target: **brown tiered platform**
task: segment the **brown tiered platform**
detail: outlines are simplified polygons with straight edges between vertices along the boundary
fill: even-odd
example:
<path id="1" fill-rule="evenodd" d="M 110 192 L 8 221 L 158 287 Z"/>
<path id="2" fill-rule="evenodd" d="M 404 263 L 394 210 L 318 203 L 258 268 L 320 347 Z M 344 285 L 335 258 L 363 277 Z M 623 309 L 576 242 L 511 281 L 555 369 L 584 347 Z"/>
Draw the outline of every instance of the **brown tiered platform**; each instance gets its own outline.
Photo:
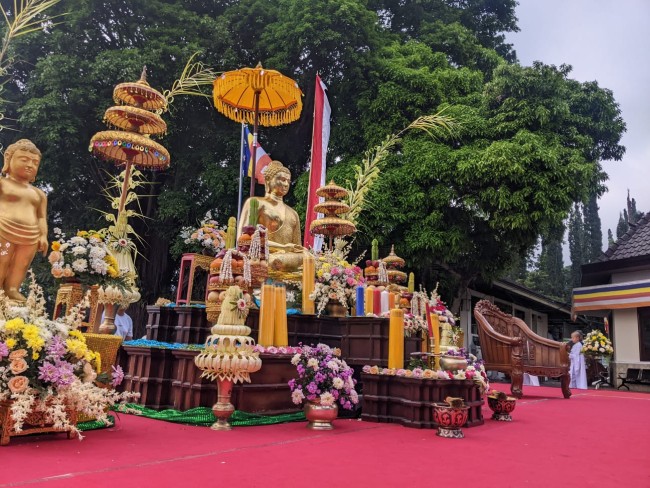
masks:
<path id="1" fill-rule="evenodd" d="M 123 349 L 121 363 L 125 370 L 125 389 L 142 393 L 140 403 L 153 409 L 172 408 L 183 410 L 199 406 L 211 407 L 216 401 L 216 383 L 200 378 L 201 371 L 194 366 L 194 358 L 200 351 L 185 349 L 166 349 L 126 345 Z M 355 378 L 359 381 L 362 367 L 367 364 L 387 365 L 389 319 L 358 317 L 341 318 L 310 315 L 289 315 L 288 320 L 289 341 L 291 345 L 324 343 L 341 349 L 341 355 L 355 371 Z M 262 370 L 251 375 L 251 384 L 235 385 L 232 400 L 237 409 L 248 412 L 272 414 L 293 412 L 299 409 L 291 403 L 288 381 L 295 376 L 295 367 L 290 364 L 291 355 L 271 354 L 262 354 Z M 161 307 L 149 306 L 148 310 L 147 339 L 161 341 L 161 337 L 172 337 L 171 342 L 202 344 L 210 332 L 210 324 L 206 321 L 205 309 L 193 307 Z M 420 338 L 405 338 L 405 358 L 420 349 Z M 246 322 L 253 329 L 252 336 L 257 336 L 259 310 L 252 310 Z"/>
<path id="2" fill-rule="evenodd" d="M 362 373 L 361 378 L 363 385 L 362 419 L 368 421 L 392 423 L 398 423 L 408 427 L 421 428 L 437 428 L 438 426 L 433 420 L 433 402 L 442 402 L 448 396 L 462 398 L 469 407 L 467 427 L 481 426 L 484 422 L 481 408 L 484 402 L 478 387 L 470 380 L 445 380 L 421 379 L 384 375 L 376 375 Z"/>

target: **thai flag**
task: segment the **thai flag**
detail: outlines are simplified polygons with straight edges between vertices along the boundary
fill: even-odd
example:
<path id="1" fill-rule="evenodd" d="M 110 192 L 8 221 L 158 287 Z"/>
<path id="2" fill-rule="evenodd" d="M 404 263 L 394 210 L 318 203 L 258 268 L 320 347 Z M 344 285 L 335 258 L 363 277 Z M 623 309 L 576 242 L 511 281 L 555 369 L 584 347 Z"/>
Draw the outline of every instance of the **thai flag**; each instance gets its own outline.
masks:
<path id="1" fill-rule="evenodd" d="M 250 177 L 252 177 L 252 169 L 251 158 L 254 138 L 252 133 L 249 131 L 248 126 L 244 126 L 243 163 L 243 175 Z M 272 161 L 270 157 L 262 147 L 258 143 L 256 153 L 255 175 L 258 183 L 264 184 L 264 173 L 268 164 Z"/>

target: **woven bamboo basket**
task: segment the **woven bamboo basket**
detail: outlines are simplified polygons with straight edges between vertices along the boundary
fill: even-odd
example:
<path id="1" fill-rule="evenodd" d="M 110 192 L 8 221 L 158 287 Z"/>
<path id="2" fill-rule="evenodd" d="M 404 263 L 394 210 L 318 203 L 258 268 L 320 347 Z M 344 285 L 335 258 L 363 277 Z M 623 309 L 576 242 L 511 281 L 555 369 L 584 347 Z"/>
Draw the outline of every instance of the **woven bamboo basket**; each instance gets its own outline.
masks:
<path id="1" fill-rule="evenodd" d="M 86 333 L 84 335 L 87 346 L 91 351 L 100 353 L 100 373 L 105 373 L 110 377 L 112 370 L 112 366 L 116 365 L 118 352 L 123 340 L 122 336 L 104 334 Z M 81 422 L 95 421 L 95 418 L 79 413 L 77 421 Z"/>

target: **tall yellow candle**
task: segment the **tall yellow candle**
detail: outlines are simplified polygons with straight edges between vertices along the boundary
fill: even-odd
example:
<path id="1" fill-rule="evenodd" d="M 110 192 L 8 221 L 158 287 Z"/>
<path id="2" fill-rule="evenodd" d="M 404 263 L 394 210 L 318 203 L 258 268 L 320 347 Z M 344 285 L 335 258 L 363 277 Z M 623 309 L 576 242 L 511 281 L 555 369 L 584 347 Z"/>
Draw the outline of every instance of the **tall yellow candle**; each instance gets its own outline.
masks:
<path id="1" fill-rule="evenodd" d="M 274 336 L 273 345 L 279 347 L 288 346 L 288 333 L 287 326 L 286 303 L 286 288 L 282 286 L 277 286 L 274 291 L 275 299 L 275 305 Z"/>
<path id="2" fill-rule="evenodd" d="M 315 264 L 313 256 L 306 254 L 303 258 L 303 272 L 302 283 L 303 287 L 302 292 L 302 314 L 315 314 L 315 308 L 314 301 L 309 298 L 309 295 L 313 292 L 315 285 Z"/>
<path id="3" fill-rule="evenodd" d="M 388 367 L 398 369 L 404 367 L 404 312 L 400 309 L 393 309 L 390 311 L 389 336 Z"/>
<path id="4" fill-rule="evenodd" d="M 389 310 L 391 310 L 395 308 L 395 295 L 394 293 L 390 293 L 388 298 L 389 300 Z"/>
<path id="5" fill-rule="evenodd" d="M 438 370 L 439 368 L 440 340 L 440 325 L 438 316 L 435 312 L 431 312 L 431 321 L 434 340 L 434 345 L 435 365 L 435 369 Z"/>
<path id="6" fill-rule="evenodd" d="M 260 309 L 258 339 L 258 344 L 265 347 L 272 346 L 273 344 L 274 330 L 274 316 L 275 302 L 274 289 L 273 285 L 263 284 L 262 288 Z"/>
<path id="7" fill-rule="evenodd" d="M 365 289 L 365 311 L 366 315 L 368 314 L 372 314 L 373 312 L 373 292 L 375 287 L 372 284 Z"/>

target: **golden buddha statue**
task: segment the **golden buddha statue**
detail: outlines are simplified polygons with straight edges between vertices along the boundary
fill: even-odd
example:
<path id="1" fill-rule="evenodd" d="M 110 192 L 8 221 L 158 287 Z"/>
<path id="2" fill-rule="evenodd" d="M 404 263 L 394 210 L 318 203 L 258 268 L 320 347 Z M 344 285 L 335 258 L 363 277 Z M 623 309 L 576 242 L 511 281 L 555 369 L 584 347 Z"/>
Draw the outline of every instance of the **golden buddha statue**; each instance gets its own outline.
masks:
<path id="1" fill-rule="evenodd" d="M 6 148 L 2 172 L 5 176 L 0 178 L 0 286 L 8 297 L 15 301 L 23 302 L 26 298 L 18 291 L 36 252 L 40 251 L 45 255 L 48 249 L 46 212 L 47 208 L 47 197 L 43 191 L 31 185 L 35 180 L 41 159 L 41 153 L 33 143 L 26 139 L 22 139 Z"/>
<path id="2" fill-rule="evenodd" d="M 251 197 L 257 199 L 259 203 L 257 223 L 263 225 L 267 228 L 267 243 L 270 252 L 269 265 L 270 269 L 285 272 L 295 272 L 302 265 L 304 249 L 301 244 L 301 234 L 299 217 L 295 210 L 283 202 L 283 197 L 287 194 L 290 187 L 291 175 L 290 171 L 280 161 L 272 161 L 267 167 L 265 173 L 265 197 Z M 249 221 L 250 203 L 250 198 L 244 203 L 238 227 L 238 235 L 241 235 L 244 224 Z"/>

